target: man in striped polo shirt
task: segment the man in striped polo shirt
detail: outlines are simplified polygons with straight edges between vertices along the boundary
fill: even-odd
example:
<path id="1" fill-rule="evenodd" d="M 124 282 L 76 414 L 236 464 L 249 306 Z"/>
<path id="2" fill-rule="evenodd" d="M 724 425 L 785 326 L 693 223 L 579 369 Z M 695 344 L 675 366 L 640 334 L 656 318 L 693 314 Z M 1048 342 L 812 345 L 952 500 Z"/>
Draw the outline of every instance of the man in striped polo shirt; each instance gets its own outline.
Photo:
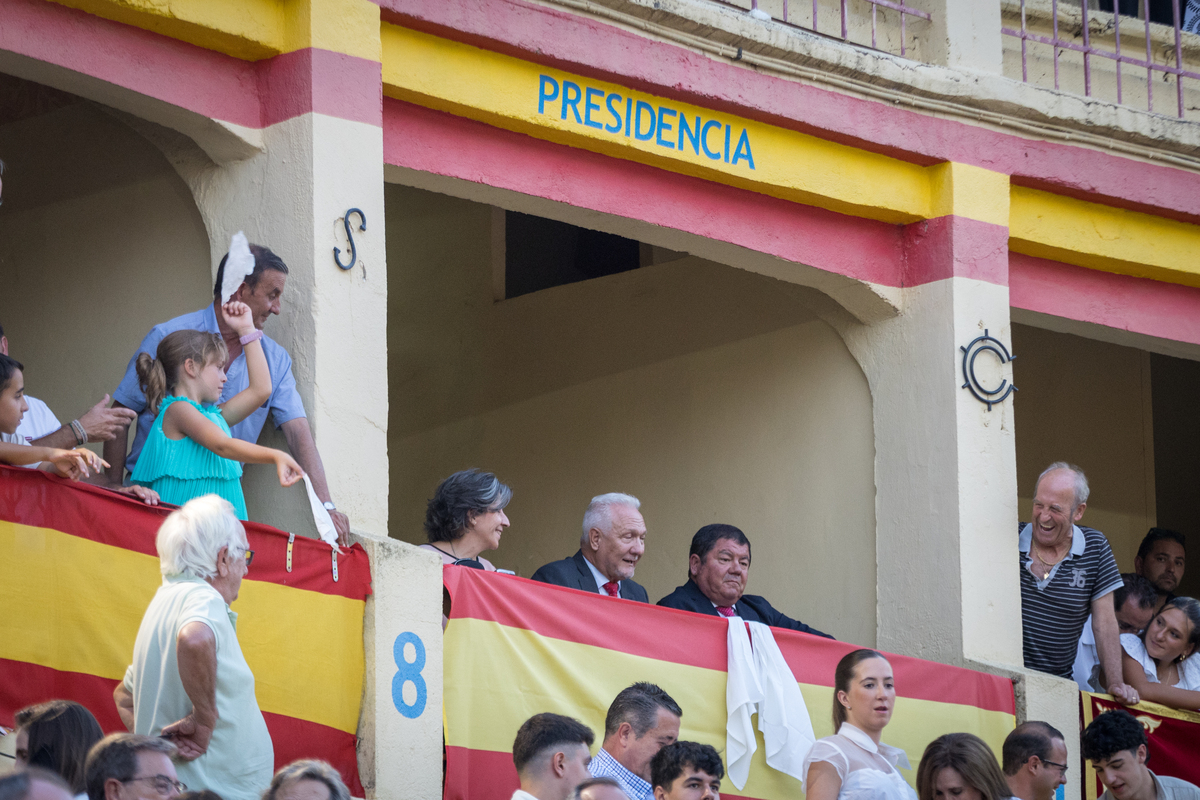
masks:
<path id="1" fill-rule="evenodd" d="M 1058 461 L 1041 473 L 1035 487 L 1032 522 L 1019 527 L 1019 557 L 1022 604 L 1024 667 L 1070 679 L 1081 632 L 1090 613 L 1104 684 L 1116 699 L 1129 704 L 1138 702 L 1137 692 L 1123 681 L 1121 649 L 1112 593 L 1124 584 L 1109 544 L 1101 532 L 1077 525 L 1085 510 L 1089 491 L 1086 477 L 1080 468 Z"/>

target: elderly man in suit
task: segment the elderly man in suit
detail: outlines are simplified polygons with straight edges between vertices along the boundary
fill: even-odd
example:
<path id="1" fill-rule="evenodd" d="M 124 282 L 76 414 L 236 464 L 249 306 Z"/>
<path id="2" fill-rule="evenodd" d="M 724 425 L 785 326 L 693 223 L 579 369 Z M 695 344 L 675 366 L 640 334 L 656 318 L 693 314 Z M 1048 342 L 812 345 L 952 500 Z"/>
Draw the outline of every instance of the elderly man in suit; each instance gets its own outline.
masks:
<path id="1" fill-rule="evenodd" d="M 742 531 L 730 524 L 713 524 L 701 528 L 693 537 L 689 558 L 689 578 L 687 582 L 659 601 L 658 605 L 716 616 L 739 617 L 747 621 L 756 621 L 771 626 L 795 630 L 828 638 L 833 638 L 779 612 L 763 597 L 744 594 L 751 561 L 750 543 Z"/>
<path id="2" fill-rule="evenodd" d="M 629 494 L 610 493 L 594 497 L 589 504 L 584 516 L 579 550 L 574 556 L 544 565 L 532 575 L 532 580 L 648 603 L 647 591 L 632 579 L 636 564 L 644 552 L 646 527 L 640 511 L 640 501 Z"/>

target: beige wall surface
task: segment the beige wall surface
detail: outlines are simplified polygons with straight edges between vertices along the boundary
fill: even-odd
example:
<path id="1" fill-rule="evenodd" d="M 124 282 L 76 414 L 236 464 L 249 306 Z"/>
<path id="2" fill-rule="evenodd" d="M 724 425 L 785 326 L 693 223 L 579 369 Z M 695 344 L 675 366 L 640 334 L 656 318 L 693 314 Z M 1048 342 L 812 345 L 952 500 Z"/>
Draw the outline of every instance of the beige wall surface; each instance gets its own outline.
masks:
<path id="1" fill-rule="evenodd" d="M 97 106 L 82 102 L 0 125 L 0 158 L 7 162 L 0 215 L 0 319 L 9 338 L 11 354 L 26 364 L 26 384 L 31 394 L 45 401 L 63 422 L 79 416 L 118 385 L 130 356 L 152 325 L 203 306 L 211 295 L 208 237 L 187 187 L 157 149 Z"/>
<path id="2" fill-rule="evenodd" d="M 1021 325 L 1013 325 L 1014 381 L 1019 390 L 1015 398 L 1018 484 L 1020 520 L 1029 521 L 1034 484 L 1041 470 L 1058 459 L 1077 464 L 1087 473 L 1092 492 L 1082 523 L 1105 532 L 1122 571 L 1132 571 L 1137 545 L 1156 519 L 1153 438 L 1149 354 L 1140 350 Z"/>
<path id="3" fill-rule="evenodd" d="M 441 477 L 472 465 L 493 471 L 515 489 L 508 511 L 513 523 L 491 561 L 527 577 L 544 562 L 571 555 L 577 547 L 582 512 L 592 494 L 623 490 L 641 497 L 650 534 L 637 577 L 655 601 L 683 581 L 690 537 L 702 525 L 717 521 L 735 523 L 751 537 L 756 558 L 748 590 L 765 595 L 781 610 L 848 641 L 875 643 L 875 541 L 872 416 L 867 381 L 838 335 L 805 308 L 810 291 L 692 257 L 496 303 L 492 298 L 492 208 L 393 184 L 386 187 L 389 283 L 390 531 L 406 541 L 421 542 L 425 503 Z"/>

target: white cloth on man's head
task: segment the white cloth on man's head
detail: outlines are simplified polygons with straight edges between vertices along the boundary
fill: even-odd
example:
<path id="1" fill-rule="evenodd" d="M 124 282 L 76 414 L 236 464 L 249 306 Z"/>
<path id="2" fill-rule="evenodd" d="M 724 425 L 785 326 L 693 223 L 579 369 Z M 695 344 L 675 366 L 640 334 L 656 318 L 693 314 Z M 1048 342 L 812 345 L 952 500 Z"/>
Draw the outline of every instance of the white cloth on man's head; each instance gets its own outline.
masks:
<path id="1" fill-rule="evenodd" d="M 43 437 L 60 429 L 62 425 L 58 419 L 44 402 L 32 396 L 24 395 L 29 407 L 24 414 L 16 430 L 16 435 L 24 437 L 26 444 Z"/>
<path id="2" fill-rule="evenodd" d="M 751 719 L 754 713 L 758 713 L 758 728 L 763 734 L 768 766 L 798 779 L 802 778 L 804 761 L 816 739 L 807 708 L 794 676 L 776 643 L 769 627 L 757 622 L 749 622 L 750 634 L 746 632 L 746 623 L 741 617 L 728 617 L 727 698 L 727 736 L 726 759 L 729 778 L 740 791 L 748 779 L 751 758 L 757 747 Z"/>

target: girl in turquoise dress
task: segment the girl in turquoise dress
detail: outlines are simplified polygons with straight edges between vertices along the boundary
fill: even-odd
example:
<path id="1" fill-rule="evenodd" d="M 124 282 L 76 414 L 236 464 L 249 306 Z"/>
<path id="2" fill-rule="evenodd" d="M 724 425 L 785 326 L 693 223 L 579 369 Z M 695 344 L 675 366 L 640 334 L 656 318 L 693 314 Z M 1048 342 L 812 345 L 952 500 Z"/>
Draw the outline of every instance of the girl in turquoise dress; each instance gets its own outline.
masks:
<path id="1" fill-rule="evenodd" d="M 242 467 L 239 462 L 275 464 L 281 486 L 291 486 L 303 477 L 303 471 L 289 453 L 232 438 L 229 430 L 268 399 L 271 392 L 271 375 L 261 343 L 261 333 L 254 328 L 251 310 L 245 303 L 232 301 L 221 308 L 225 321 L 239 335 L 246 357 L 249 387 L 218 406 L 226 378 L 227 347 L 220 334 L 193 330 L 178 330 L 161 339 L 155 359 L 145 352 L 137 357 L 136 371 L 151 412 L 157 414 L 132 475 L 132 483 L 155 489 L 164 502 L 181 505 L 194 497 L 215 493 L 232 503 L 240 520 L 248 519 L 241 483 Z"/>

